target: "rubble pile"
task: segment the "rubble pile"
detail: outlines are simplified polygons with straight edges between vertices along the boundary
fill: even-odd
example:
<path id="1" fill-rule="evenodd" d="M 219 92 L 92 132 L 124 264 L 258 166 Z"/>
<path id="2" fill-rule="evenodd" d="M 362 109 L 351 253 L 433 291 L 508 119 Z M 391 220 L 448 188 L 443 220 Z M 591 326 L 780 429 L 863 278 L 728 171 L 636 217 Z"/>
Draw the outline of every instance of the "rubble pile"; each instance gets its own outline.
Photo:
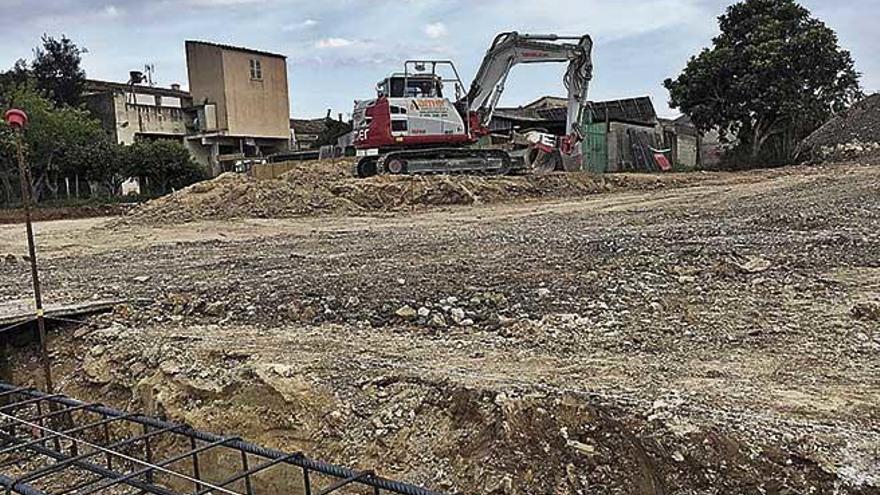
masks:
<path id="1" fill-rule="evenodd" d="M 831 161 L 851 159 L 868 156 L 880 157 L 880 94 L 874 94 L 859 102 L 845 112 L 833 118 L 805 139 L 802 143 L 799 150 L 799 156 L 814 161 Z"/>
<path id="2" fill-rule="evenodd" d="M 198 183 L 164 197 L 153 200 L 137 208 L 119 222 L 126 224 L 162 224 L 240 218 L 287 218 L 307 215 L 391 212 L 419 207 L 462 205 L 537 198 L 581 196 L 606 191 L 608 187 L 603 179 L 584 173 L 497 177 L 468 175 L 450 176 L 379 176 L 367 179 L 355 179 L 346 174 L 352 162 L 342 160 L 333 162 L 308 162 L 276 179 L 257 179 L 242 174 L 226 173 L 214 179 Z"/>

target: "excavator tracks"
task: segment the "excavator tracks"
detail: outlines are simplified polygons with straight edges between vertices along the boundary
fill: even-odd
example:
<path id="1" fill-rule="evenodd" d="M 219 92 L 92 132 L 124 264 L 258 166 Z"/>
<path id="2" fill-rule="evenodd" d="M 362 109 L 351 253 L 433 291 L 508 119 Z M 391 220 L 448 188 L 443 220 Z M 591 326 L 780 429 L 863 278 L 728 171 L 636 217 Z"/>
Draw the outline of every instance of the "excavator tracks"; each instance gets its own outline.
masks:
<path id="1" fill-rule="evenodd" d="M 470 174 L 504 175 L 523 168 L 521 161 L 513 159 L 509 153 L 503 150 L 493 149 L 438 148 L 434 149 L 393 151 L 380 156 L 372 156 L 364 157 L 356 164 L 355 175 L 361 178 L 379 174 L 400 175 L 451 174 L 465 173 Z"/>

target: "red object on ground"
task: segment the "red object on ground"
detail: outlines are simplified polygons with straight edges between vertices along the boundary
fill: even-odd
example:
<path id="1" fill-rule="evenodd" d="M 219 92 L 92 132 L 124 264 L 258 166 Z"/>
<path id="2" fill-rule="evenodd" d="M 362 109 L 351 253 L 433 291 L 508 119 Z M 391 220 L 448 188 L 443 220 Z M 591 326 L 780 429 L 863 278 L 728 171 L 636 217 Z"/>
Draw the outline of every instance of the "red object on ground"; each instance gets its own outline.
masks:
<path id="1" fill-rule="evenodd" d="M 655 161 L 660 169 L 663 171 L 671 171 L 672 167 L 667 157 L 662 153 L 655 153 L 654 156 Z"/>
<path id="2" fill-rule="evenodd" d="M 8 124 L 13 127 L 20 128 L 26 127 L 28 123 L 28 119 L 27 115 L 24 111 L 17 109 L 9 109 L 5 114 L 5 119 Z"/>

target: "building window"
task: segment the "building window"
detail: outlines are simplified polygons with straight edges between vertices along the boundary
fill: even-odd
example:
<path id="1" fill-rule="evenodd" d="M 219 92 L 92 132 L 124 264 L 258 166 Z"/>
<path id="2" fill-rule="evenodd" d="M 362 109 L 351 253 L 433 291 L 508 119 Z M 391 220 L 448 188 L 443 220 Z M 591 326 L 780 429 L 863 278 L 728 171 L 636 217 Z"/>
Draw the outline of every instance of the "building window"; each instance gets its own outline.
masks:
<path id="1" fill-rule="evenodd" d="M 262 74 L 261 61 L 257 59 L 250 59 L 250 78 L 256 80 L 262 80 Z"/>

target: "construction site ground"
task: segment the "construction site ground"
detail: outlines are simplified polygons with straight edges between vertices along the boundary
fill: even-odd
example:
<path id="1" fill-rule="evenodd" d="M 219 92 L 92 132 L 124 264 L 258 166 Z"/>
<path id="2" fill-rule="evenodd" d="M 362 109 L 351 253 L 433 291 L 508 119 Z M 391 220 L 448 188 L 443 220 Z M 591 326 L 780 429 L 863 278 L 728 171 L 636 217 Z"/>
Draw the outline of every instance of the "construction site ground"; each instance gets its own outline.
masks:
<path id="1" fill-rule="evenodd" d="M 377 469 L 381 474 L 446 492 L 515 494 L 560 493 L 695 494 L 746 493 L 879 493 L 880 469 L 880 166 L 849 163 L 732 174 L 680 174 L 667 179 L 650 176 L 616 176 L 612 186 L 570 196 L 385 211 L 377 214 L 343 212 L 275 218 L 142 222 L 97 218 L 39 223 L 36 227 L 46 300 L 57 303 L 126 298 L 133 302 L 90 320 L 90 326 L 56 328 L 49 341 L 58 385 L 66 394 L 186 422 L 200 428 L 354 467 Z M 22 299 L 30 290 L 22 224 L 0 227 L 0 301 Z M 41 385 L 34 346 L 21 346 L 12 356 L 13 380 Z"/>

